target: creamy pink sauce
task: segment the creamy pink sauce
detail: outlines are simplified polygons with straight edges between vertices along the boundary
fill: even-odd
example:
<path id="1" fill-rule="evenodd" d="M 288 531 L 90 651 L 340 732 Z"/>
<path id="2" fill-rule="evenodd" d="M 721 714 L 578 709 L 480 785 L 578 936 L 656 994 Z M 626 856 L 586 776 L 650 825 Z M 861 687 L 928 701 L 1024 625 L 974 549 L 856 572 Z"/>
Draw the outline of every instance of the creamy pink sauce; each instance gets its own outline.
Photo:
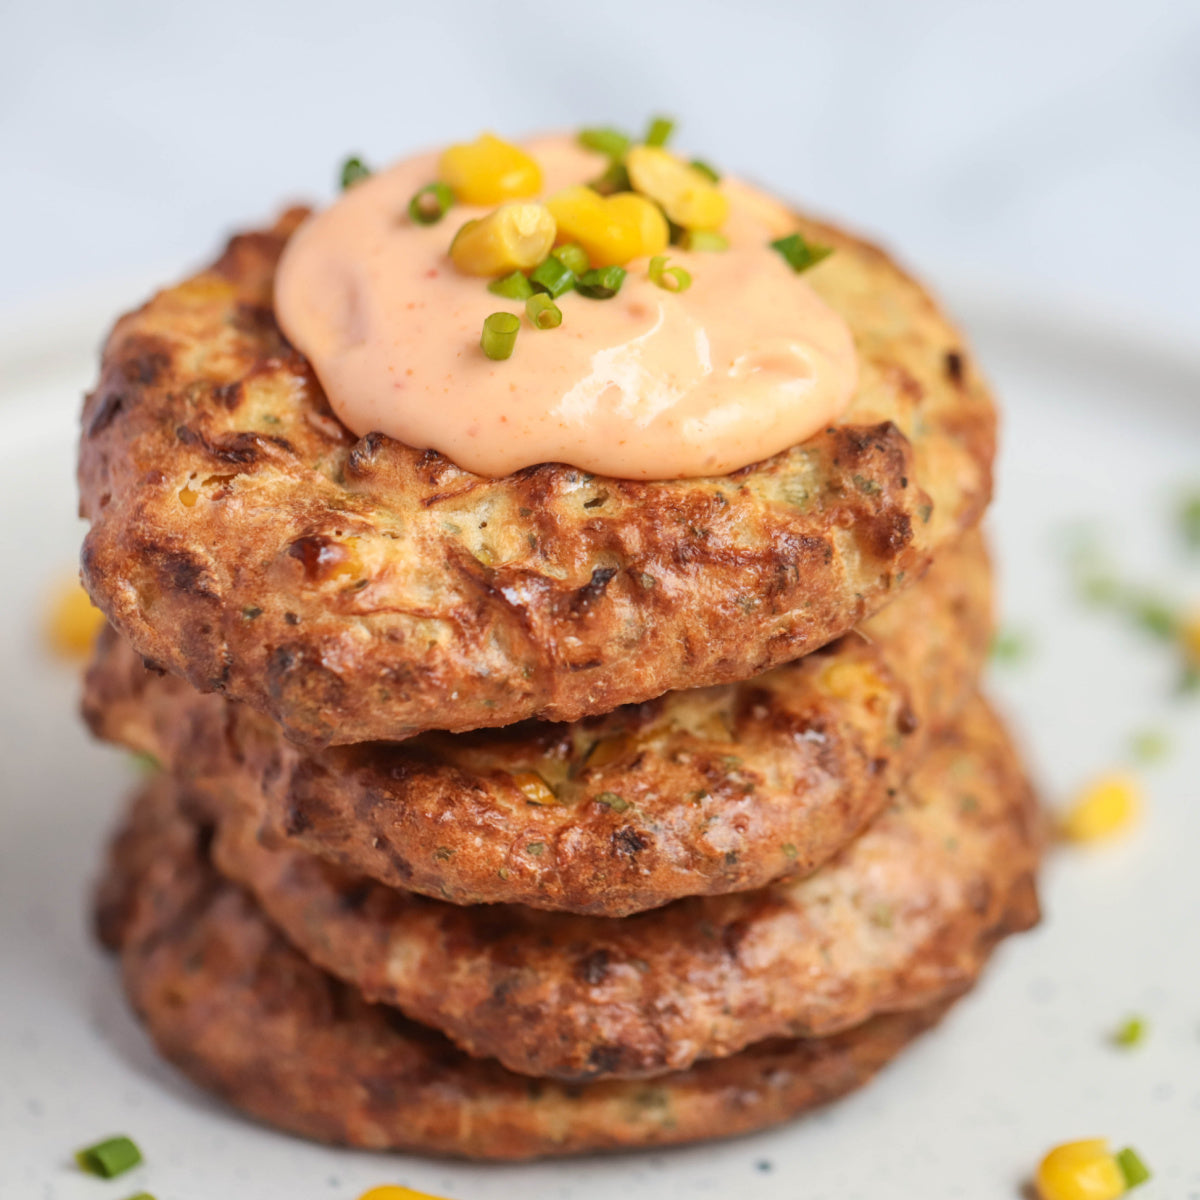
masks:
<path id="1" fill-rule="evenodd" d="M 277 317 L 287 337 L 309 359 L 339 419 L 358 436 L 377 430 L 416 448 L 434 448 L 468 471 L 495 478 L 541 462 L 563 462 L 596 474 L 644 480 L 725 474 L 805 440 L 842 415 L 857 385 L 857 361 L 848 325 L 767 244 L 796 227 L 786 208 L 771 198 L 729 178 L 720 184 L 730 202 L 729 251 L 689 253 L 670 247 L 670 264 L 691 271 L 694 284 L 684 293 L 665 292 L 647 278 L 648 259 L 633 260 L 618 296 L 599 302 L 570 292 L 558 300 L 564 320 L 557 330 L 537 330 L 524 317 L 523 303 L 490 295 L 485 280 L 460 274 L 448 257 L 449 242 L 460 225 L 488 209 L 456 205 L 438 225 L 418 226 L 406 215 L 410 196 L 438 176 L 436 152 L 401 162 L 346 191 L 331 207 L 310 217 L 290 240 L 279 266 L 275 292 Z M 543 195 L 597 177 L 606 161 L 563 135 L 522 143 L 543 169 Z M 489 360 L 478 346 L 484 317 L 497 310 L 518 313 L 523 321 L 512 358 Z"/>

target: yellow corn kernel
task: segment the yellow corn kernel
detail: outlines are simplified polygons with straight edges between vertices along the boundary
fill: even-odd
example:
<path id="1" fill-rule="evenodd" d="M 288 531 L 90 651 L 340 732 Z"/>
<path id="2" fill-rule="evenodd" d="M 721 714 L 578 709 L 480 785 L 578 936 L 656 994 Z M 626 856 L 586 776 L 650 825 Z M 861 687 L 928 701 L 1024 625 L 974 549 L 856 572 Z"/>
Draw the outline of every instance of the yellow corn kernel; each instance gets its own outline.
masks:
<path id="1" fill-rule="evenodd" d="M 1040 1200 L 1116 1200 L 1127 1192 L 1125 1179 L 1105 1139 L 1088 1139 L 1063 1144 L 1050 1151 L 1042 1160 L 1036 1172 L 1036 1189 Z"/>
<path id="2" fill-rule="evenodd" d="M 456 267 L 468 275 L 490 277 L 508 274 L 514 271 L 531 269 L 547 257 L 554 244 L 556 230 L 555 219 L 548 208 L 541 204 L 508 204 L 500 207 L 484 218 L 466 223 L 457 233 L 450 247 L 450 256 Z"/>
<path id="3" fill-rule="evenodd" d="M 205 306 L 218 303 L 232 301 L 236 294 L 235 286 L 227 279 L 207 272 L 175 286 L 164 294 L 164 298 L 190 305 Z"/>
<path id="4" fill-rule="evenodd" d="M 717 186 L 697 170 L 660 147 L 640 145 L 630 149 L 626 158 L 626 166 L 633 189 L 657 202 L 672 222 L 688 230 L 715 230 L 724 222 L 728 214 L 728 202 Z"/>
<path id="5" fill-rule="evenodd" d="M 1196 611 L 1183 619 L 1179 633 L 1180 639 L 1185 653 L 1192 665 L 1200 669 L 1200 611 Z"/>
<path id="6" fill-rule="evenodd" d="M 359 1196 L 358 1200 L 443 1200 L 441 1198 L 398 1185 L 382 1185 L 370 1189 Z"/>
<path id="7" fill-rule="evenodd" d="M 365 572 L 364 564 L 353 542 L 340 544 L 340 552 L 329 555 L 323 564 L 322 577 L 323 582 L 332 582 L 363 579 Z"/>
<path id="8" fill-rule="evenodd" d="M 618 735 L 597 741 L 587 756 L 585 765 L 589 769 L 601 769 L 610 765 L 630 753 L 636 746 L 635 740 L 627 735 Z"/>
<path id="9" fill-rule="evenodd" d="M 558 803 L 557 797 L 553 791 L 536 772 L 518 772 L 511 775 L 512 781 L 525 796 L 530 803 L 545 806 L 554 805 Z"/>
<path id="10" fill-rule="evenodd" d="M 206 477 L 197 484 L 192 476 L 177 495 L 180 501 L 185 507 L 194 507 L 198 498 L 202 495 L 226 483 L 235 478 L 234 474 L 214 474 Z"/>
<path id="11" fill-rule="evenodd" d="M 867 703 L 886 694 L 887 689 L 882 679 L 870 664 L 839 660 L 835 658 L 822 671 L 818 679 L 819 686 L 828 694 L 842 700 Z"/>
<path id="12" fill-rule="evenodd" d="M 1062 833 L 1070 840 L 1080 842 L 1096 841 L 1121 833 L 1136 820 L 1142 806 L 1141 789 L 1137 780 L 1128 774 L 1113 773 L 1100 778 L 1083 790 L 1061 820 Z"/>
<path id="13" fill-rule="evenodd" d="M 365 579 L 366 567 L 358 551 L 359 538 L 352 536 L 344 540 L 317 535 L 297 539 L 289 549 L 289 556 L 296 559 L 302 568 L 306 581 L 316 584 Z"/>
<path id="14" fill-rule="evenodd" d="M 503 201 L 536 195 L 542 188 L 541 169 L 533 158 L 520 148 L 485 132 L 475 142 L 452 145 L 442 155 L 439 162 L 439 174 L 442 182 L 448 185 L 460 203 L 471 205 L 493 205 Z"/>
<path id="15" fill-rule="evenodd" d="M 76 579 L 57 587 L 51 602 L 46 625 L 46 638 L 53 651 L 64 658 L 79 659 L 87 656 L 105 622 L 104 614 L 93 605 L 87 593 Z"/>
<path id="16" fill-rule="evenodd" d="M 569 187 L 549 198 L 547 204 L 557 223 L 559 242 L 575 242 L 582 246 L 592 267 L 622 266 L 635 258 L 652 256 L 665 250 L 669 241 L 669 227 L 660 209 L 644 197 L 627 191 L 605 198 L 586 185 Z"/>

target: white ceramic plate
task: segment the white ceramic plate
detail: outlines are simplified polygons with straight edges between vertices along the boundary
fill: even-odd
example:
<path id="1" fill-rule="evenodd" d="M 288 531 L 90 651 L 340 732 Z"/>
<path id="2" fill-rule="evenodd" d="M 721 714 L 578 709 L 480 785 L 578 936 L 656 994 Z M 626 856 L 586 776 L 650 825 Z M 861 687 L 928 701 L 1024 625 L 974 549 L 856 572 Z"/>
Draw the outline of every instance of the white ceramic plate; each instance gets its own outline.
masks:
<path id="1" fill-rule="evenodd" d="M 1164 648 L 1073 599 L 1060 549 L 1064 526 L 1093 522 L 1131 575 L 1200 601 L 1200 574 L 1187 568 L 1167 516 L 1176 486 L 1200 484 L 1200 362 L 1186 346 L 1164 345 L 1082 316 L 963 296 L 957 305 L 1008 408 L 1000 498 L 992 524 L 1000 551 L 1006 618 L 1035 644 L 1026 664 L 994 671 L 994 687 L 1024 738 L 1047 798 L 1058 801 L 1092 773 L 1126 760 L 1130 734 L 1147 727 L 1168 732 L 1174 749 L 1164 764 L 1145 771 L 1149 815 L 1138 833 L 1112 846 L 1062 852 L 1047 866 L 1043 928 L 1004 945 L 978 991 L 866 1090 L 814 1116 L 773 1132 L 715 1146 L 521 1167 L 485 1167 L 347 1152 L 309 1145 L 252 1124 L 202 1094 L 157 1059 L 125 1006 L 112 965 L 88 936 L 88 892 L 107 832 L 134 774 L 121 754 L 90 744 L 75 716 L 76 674 L 47 659 L 38 631 L 48 587 L 72 569 L 78 541 L 72 466 L 76 410 L 101 332 L 128 290 L 109 301 L 26 321 L 0 338 L 0 619 L 0 680 L 0 1196 L 17 1200 L 116 1200 L 144 1188 L 162 1199 L 350 1200 L 371 1183 L 398 1182 L 461 1200 L 716 1197 L 896 1200 L 1016 1196 L 1045 1147 L 1068 1138 L 1102 1135 L 1137 1146 L 1157 1173 L 1145 1198 L 1200 1196 L 1200 868 L 1200 702 L 1172 698 L 1176 662 Z M 113 1132 L 130 1132 L 148 1156 L 138 1172 L 110 1184 L 84 1177 L 71 1164 L 72 1149 Z M 1122 1053 L 1106 1037 L 1125 1016 L 1136 1011 L 1151 1023 L 1145 1046 Z"/>

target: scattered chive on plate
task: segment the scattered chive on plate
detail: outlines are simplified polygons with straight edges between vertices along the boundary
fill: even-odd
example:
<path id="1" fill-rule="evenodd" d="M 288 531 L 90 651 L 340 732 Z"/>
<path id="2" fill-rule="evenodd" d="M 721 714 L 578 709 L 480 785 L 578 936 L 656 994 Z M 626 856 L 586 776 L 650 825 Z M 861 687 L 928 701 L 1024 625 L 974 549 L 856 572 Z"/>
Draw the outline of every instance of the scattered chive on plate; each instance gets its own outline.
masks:
<path id="1" fill-rule="evenodd" d="M 140 1150 L 131 1139 L 123 1135 L 117 1135 L 75 1152 L 75 1159 L 81 1169 L 90 1174 L 103 1178 L 112 1178 L 122 1174 L 141 1163 L 143 1159 Z"/>

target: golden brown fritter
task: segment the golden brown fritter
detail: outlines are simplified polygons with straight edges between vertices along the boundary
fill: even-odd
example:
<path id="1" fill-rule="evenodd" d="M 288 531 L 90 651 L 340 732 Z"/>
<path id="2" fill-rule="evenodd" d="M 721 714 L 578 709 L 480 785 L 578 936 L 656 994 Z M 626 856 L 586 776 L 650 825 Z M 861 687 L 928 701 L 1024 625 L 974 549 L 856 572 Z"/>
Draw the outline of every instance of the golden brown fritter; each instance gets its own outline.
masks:
<path id="1" fill-rule="evenodd" d="M 408 737 L 423 730 L 505 726 L 526 718 L 574 720 L 674 690 L 746 679 L 826 644 L 878 609 L 980 516 L 990 495 L 995 418 L 990 398 L 955 331 L 925 292 L 876 248 L 834 229 L 800 220 L 802 231 L 837 250 L 811 277 L 812 286 L 850 323 L 860 359 L 860 388 L 842 423 L 771 459 L 724 477 L 645 483 L 596 477 L 548 463 L 498 480 L 471 476 L 442 457 L 372 434 L 357 440 L 336 420 L 307 363 L 282 337 L 272 313 L 272 277 L 281 248 L 304 214 L 297 209 L 270 230 L 235 238 L 213 268 L 160 294 L 116 324 L 105 351 L 99 382 L 85 403 L 79 470 L 82 512 L 91 523 L 82 556 L 85 583 L 96 602 L 137 650 L 204 691 L 219 691 L 276 718 L 294 740 L 312 746 Z"/>
<path id="2" fill-rule="evenodd" d="M 777 1036 L 824 1036 L 861 1024 L 878 1013 L 924 1007 L 971 985 L 998 938 L 1036 922 L 1037 828 L 1031 791 L 999 723 L 976 701 L 962 726 L 941 741 L 914 775 L 907 791 L 854 843 L 812 877 L 754 892 L 688 901 L 622 920 L 543 913 L 513 905 L 457 907 L 345 875 L 302 851 L 271 851 L 258 844 L 253 826 L 233 809 L 220 817 L 213 852 L 216 868 L 250 891 L 270 919 L 308 959 L 362 991 L 367 999 L 397 1006 L 413 1019 L 440 1029 L 471 1054 L 495 1058 L 514 1072 L 569 1081 L 655 1076 Z"/>
<path id="3" fill-rule="evenodd" d="M 309 1138 L 363 1147 L 507 1160 L 672 1144 L 740 1134 L 780 1122 L 859 1086 L 941 1015 L 944 1006 L 885 1017 L 832 1038 L 768 1042 L 734 1056 L 649 1082 L 610 1082 L 570 1086 L 513 1075 L 494 1062 L 470 1058 L 441 1037 L 383 1006 L 374 1006 L 306 961 L 276 934 L 244 894 L 220 879 L 207 863 L 204 830 L 181 816 L 165 790 L 143 794 L 114 848 L 100 898 L 99 927 L 107 943 L 120 949 L 126 990 L 162 1054 L 201 1085 L 262 1121 Z"/>
<path id="4" fill-rule="evenodd" d="M 571 726 L 527 723 L 510 730 L 419 737 L 400 744 L 372 744 L 305 755 L 268 718 L 212 695 L 202 697 L 179 679 L 147 672 L 132 651 L 108 634 L 89 677 L 84 711 L 95 733 L 152 755 L 195 782 L 216 777 L 254 810 L 271 836 L 391 885 L 458 902 L 510 902 L 610 916 L 624 915 L 686 896 L 746 890 L 781 876 L 808 874 L 850 840 L 899 787 L 938 729 L 953 719 L 972 689 L 984 657 L 990 625 L 989 575 L 980 537 L 976 533 L 946 551 L 924 579 L 836 646 L 742 684 L 680 693 Z"/>

